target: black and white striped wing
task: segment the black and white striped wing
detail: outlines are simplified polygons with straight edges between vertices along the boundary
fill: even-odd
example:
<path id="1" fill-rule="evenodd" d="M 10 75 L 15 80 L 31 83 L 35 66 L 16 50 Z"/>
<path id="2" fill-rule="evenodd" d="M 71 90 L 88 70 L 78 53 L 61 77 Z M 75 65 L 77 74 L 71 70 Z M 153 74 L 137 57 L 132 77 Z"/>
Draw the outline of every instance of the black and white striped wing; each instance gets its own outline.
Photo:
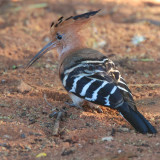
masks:
<path id="1" fill-rule="evenodd" d="M 135 103 L 133 99 L 132 94 L 125 81 L 121 76 L 119 72 L 119 75 L 119 77 L 115 77 L 114 76 L 114 80 L 116 83 L 118 88 L 123 96 L 124 101 L 128 103 L 131 108 L 136 111 L 137 109 Z M 117 76 L 118 74 L 117 73 L 120 71 L 115 70 L 111 72 L 113 73 L 111 74 L 117 74 L 115 75 Z"/>
<path id="2" fill-rule="evenodd" d="M 101 105 L 108 106 L 112 108 L 115 108 L 119 106 L 127 99 L 128 99 L 133 102 L 133 99 L 129 89 L 128 88 L 125 82 L 120 75 L 120 73 L 118 76 L 118 71 L 114 69 L 114 64 L 109 63 L 107 58 L 106 61 L 94 63 L 96 61 L 90 61 L 90 63 L 85 63 L 86 61 L 80 63 L 69 69 L 67 69 L 61 77 L 64 86 L 67 91 L 72 93 L 91 102 Z M 125 99 L 124 96 L 125 96 L 129 97 Z M 108 63 L 105 62 L 107 61 Z"/>

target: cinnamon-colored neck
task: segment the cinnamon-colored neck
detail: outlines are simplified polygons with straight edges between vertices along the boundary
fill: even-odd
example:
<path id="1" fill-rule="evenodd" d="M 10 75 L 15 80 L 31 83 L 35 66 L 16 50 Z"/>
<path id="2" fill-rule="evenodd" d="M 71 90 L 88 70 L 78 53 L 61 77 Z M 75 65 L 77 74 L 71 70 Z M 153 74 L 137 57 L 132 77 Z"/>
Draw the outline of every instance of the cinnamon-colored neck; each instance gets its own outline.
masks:
<path id="1" fill-rule="evenodd" d="M 71 35 L 69 38 L 68 36 L 68 39 L 63 41 L 61 47 L 60 45 L 57 49 L 57 51 L 59 55 L 60 65 L 66 57 L 70 54 L 76 51 L 81 49 L 86 48 L 86 43 L 84 42 L 86 42 L 83 37 L 78 34 L 74 34 L 75 35 Z"/>

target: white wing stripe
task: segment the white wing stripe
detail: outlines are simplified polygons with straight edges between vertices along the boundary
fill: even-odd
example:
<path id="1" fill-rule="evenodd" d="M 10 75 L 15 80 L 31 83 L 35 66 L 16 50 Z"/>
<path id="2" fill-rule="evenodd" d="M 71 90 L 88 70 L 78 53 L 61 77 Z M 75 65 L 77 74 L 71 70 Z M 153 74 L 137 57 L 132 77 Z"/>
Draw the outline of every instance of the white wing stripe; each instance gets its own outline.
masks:
<path id="1" fill-rule="evenodd" d="M 86 65 L 82 64 L 79 64 L 74 67 L 70 68 L 66 70 L 65 70 L 64 74 L 66 74 L 71 72 L 75 69 L 79 67 L 84 67 Z"/>
<path id="2" fill-rule="evenodd" d="M 115 86 L 114 86 L 111 92 L 110 93 L 110 94 L 114 94 L 115 90 L 116 92 L 117 87 Z"/>
<path id="3" fill-rule="evenodd" d="M 109 102 L 110 95 L 109 95 L 105 98 L 106 100 L 105 99 L 106 104 L 104 105 L 109 106 L 110 106 L 110 100 Z"/>
<path id="4" fill-rule="evenodd" d="M 77 86 L 77 82 L 82 78 L 85 76 L 80 76 L 76 78 L 75 77 L 72 88 L 69 92 L 75 92 Z"/>
<path id="5" fill-rule="evenodd" d="M 126 89 L 119 86 L 118 87 L 119 89 L 129 93 L 131 93 L 126 90 Z"/>
<path id="6" fill-rule="evenodd" d="M 104 105 L 109 106 L 110 106 L 110 102 L 109 99 L 112 93 L 113 94 L 114 94 L 117 88 L 118 87 L 114 86 L 110 93 L 105 99 L 106 104 Z"/>
<path id="7" fill-rule="evenodd" d="M 92 60 L 81 61 L 81 63 L 103 63 L 109 59 L 107 58 L 104 59 L 100 61 Z"/>
<path id="8" fill-rule="evenodd" d="M 99 90 L 105 86 L 105 85 L 109 83 L 107 82 L 103 82 L 102 85 L 95 90 L 92 96 L 91 101 L 95 101 L 97 98 Z"/>
<path id="9" fill-rule="evenodd" d="M 71 72 L 75 69 L 79 67 L 83 67 L 86 66 L 87 63 L 103 63 L 109 59 L 106 58 L 101 61 L 91 60 L 84 61 L 81 61 L 81 64 L 79 64 L 73 67 L 66 70 L 65 70 L 64 74 L 70 73 Z"/>
<path id="10" fill-rule="evenodd" d="M 90 86 L 90 85 L 97 80 L 94 79 L 92 80 L 84 86 L 80 94 L 81 96 L 85 96 L 87 90 Z"/>
<path id="11" fill-rule="evenodd" d="M 68 74 L 64 76 L 66 77 L 63 78 L 63 84 L 65 88 L 66 85 L 66 81 L 68 77 Z"/>
<path id="12" fill-rule="evenodd" d="M 127 86 L 125 82 L 119 80 L 118 83 L 119 83 L 123 84 Z"/>

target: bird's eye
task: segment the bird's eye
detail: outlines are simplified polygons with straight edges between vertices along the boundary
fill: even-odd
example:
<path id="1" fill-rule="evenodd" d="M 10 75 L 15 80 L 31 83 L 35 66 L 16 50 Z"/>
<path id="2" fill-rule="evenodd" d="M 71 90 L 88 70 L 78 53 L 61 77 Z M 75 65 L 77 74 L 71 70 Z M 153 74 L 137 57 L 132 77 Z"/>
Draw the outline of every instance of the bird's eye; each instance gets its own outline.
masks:
<path id="1" fill-rule="evenodd" d="M 57 33 L 57 37 L 55 37 L 59 40 L 61 40 L 62 39 L 62 35 L 61 35 Z"/>

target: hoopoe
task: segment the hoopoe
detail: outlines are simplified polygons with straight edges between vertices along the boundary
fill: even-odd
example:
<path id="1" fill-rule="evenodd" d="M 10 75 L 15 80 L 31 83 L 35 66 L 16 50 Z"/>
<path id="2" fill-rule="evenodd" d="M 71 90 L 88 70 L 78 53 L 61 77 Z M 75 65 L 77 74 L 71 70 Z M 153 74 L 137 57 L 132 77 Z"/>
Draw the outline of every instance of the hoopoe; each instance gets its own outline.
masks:
<path id="1" fill-rule="evenodd" d="M 73 105 L 79 108 L 87 101 L 95 104 L 104 106 L 109 107 L 118 111 L 137 131 L 144 134 L 147 133 L 157 133 L 156 129 L 151 125 L 149 121 L 145 119 L 143 115 L 138 111 L 132 96 L 132 94 L 126 83 L 112 61 L 101 53 L 96 50 L 86 47 L 83 37 L 79 32 L 88 24 L 94 15 L 100 11 L 93 11 L 79 15 L 70 17 L 66 19 L 62 18 L 64 17 L 59 18 L 57 23 L 52 22 L 51 27 L 51 34 L 52 40 L 45 47 L 36 54 L 34 58 L 28 63 L 27 68 L 31 66 L 35 61 L 48 51 L 56 47 L 59 55 L 59 76 L 65 89 L 67 90 L 69 95 L 73 102 Z"/>

